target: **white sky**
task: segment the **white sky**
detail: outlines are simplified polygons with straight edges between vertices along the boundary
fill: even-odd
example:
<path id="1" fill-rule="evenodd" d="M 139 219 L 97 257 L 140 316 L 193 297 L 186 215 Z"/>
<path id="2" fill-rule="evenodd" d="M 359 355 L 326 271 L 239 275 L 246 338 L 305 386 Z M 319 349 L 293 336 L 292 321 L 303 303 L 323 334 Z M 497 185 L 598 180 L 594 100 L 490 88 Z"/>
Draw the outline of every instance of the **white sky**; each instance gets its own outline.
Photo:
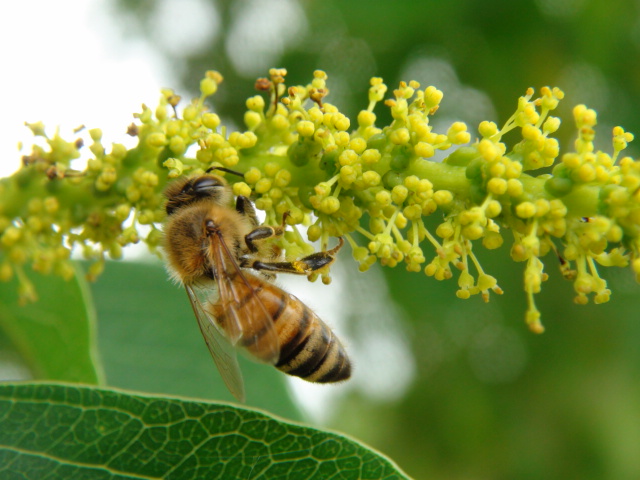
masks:
<path id="1" fill-rule="evenodd" d="M 105 14 L 102 0 L 71 0 L 60 2 L 41 0 L 12 2 L 4 12 L 4 19 L 0 35 L 0 64 L 4 68 L 0 80 L 0 90 L 2 97 L 2 114 L 0 118 L 0 176 L 10 175 L 18 166 L 21 155 L 16 148 L 19 141 L 28 141 L 33 137 L 23 122 L 44 121 L 50 134 L 60 125 L 64 137 L 70 140 L 76 138 L 70 132 L 82 123 L 89 128 L 100 127 L 105 134 L 105 145 L 112 141 L 128 141 L 124 131 L 132 119 L 131 114 L 139 110 L 142 102 L 154 104 L 157 100 L 161 86 L 176 84 L 157 56 L 141 42 L 118 40 L 119 30 L 112 25 L 113 20 Z"/>

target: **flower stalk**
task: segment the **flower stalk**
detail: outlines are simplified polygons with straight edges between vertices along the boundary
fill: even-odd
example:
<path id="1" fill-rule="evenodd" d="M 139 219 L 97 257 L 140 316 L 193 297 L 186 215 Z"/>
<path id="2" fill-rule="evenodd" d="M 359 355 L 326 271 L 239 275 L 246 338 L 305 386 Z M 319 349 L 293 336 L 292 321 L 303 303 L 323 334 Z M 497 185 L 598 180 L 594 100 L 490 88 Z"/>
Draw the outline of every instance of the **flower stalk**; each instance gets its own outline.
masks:
<path id="1" fill-rule="evenodd" d="M 269 78 L 257 80 L 256 87 L 261 93 L 246 100 L 245 130 L 229 132 L 218 115 L 208 110 L 205 100 L 216 92 L 223 78 L 216 72 L 208 72 L 201 83 L 201 96 L 180 109 L 181 97 L 165 89 L 155 110 L 144 105 L 127 131 L 139 141 L 131 150 L 118 143 L 105 148 L 100 129 L 89 130 L 90 145 L 46 135 L 42 123 L 27 125 L 45 145 L 35 145 L 15 174 L 0 181 L 0 281 L 18 276 L 22 302 L 36 299 L 24 273 L 25 264 L 44 274 L 73 275 L 69 259 L 72 248 L 81 248 L 86 258 L 94 260 L 88 275 L 94 279 L 104 267 L 104 257 L 120 258 L 124 246 L 144 240 L 154 252 L 161 242 L 161 224 L 164 219 L 162 192 L 170 180 L 218 166 L 242 172 L 245 178 L 227 178 L 235 194 L 250 196 L 265 214 L 265 224 L 278 225 L 286 212 L 287 232 L 279 241 L 287 257 L 298 257 L 313 252 L 315 240 L 326 250 L 332 237 L 344 236 L 363 272 L 377 262 L 390 267 L 404 264 L 407 270 L 445 280 L 457 276 L 459 299 L 478 294 L 487 302 L 491 293 L 503 293 L 495 278 L 482 269 L 473 248 L 496 249 L 509 242 L 511 259 L 525 263 L 524 286 L 529 304 L 525 320 L 534 332 L 544 331 L 534 299 L 548 276 L 542 258 L 557 257 L 563 276 L 573 282 L 577 304 L 607 302 L 611 293 L 598 273 L 598 266 L 630 266 L 640 281 L 640 161 L 620 156 L 634 135 L 614 127 L 611 153 L 594 150 L 596 112 L 580 104 L 572 110 L 578 134 L 572 151 L 561 152 L 555 137 L 561 119 L 551 115 L 565 94 L 557 88 L 542 88 L 538 97 L 531 88 L 518 100 L 516 112 L 501 126 L 483 120 L 473 137 L 463 122 L 455 122 L 444 132 L 436 132 L 430 122 L 444 94 L 432 85 L 423 90 L 417 82 L 401 82 L 388 98 L 386 85 L 378 78 L 372 78 L 367 106 L 353 122 L 326 100 L 329 92 L 326 73 L 317 70 L 308 86 L 285 86 L 286 70 L 272 68 Z M 389 108 L 393 119 L 388 126 L 376 126 L 376 108 Z M 423 219 L 436 213 L 442 220 L 433 232 L 427 228 Z M 431 160 L 438 149 L 449 153 L 441 163 Z M 505 134 L 517 131 L 520 138 L 508 144 Z M 328 270 L 320 273 L 324 283 L 331 281 Z"/>

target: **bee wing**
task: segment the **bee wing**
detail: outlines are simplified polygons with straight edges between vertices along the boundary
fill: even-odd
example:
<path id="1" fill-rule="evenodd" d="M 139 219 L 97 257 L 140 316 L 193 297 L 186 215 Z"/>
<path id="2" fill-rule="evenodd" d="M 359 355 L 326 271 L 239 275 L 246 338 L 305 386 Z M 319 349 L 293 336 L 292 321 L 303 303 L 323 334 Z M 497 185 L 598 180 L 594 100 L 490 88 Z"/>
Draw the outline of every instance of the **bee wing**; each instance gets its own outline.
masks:
<path id="1" fill-rule="evenodd" d="M 186 291 L 198 323 L 201 332 L 211 355 L 212 356 L 224 382 L 229 390 L 239 402 L 245 403 L 245 394 L 242 374 L 238 363 L 235 349 L 222 334 L 211 315 L 204 309 L 201 301 L 193 286 L 189 285 L 185 285 Z"/>
<path id="2" fill-rule="evenodd" d="M 231 343 L 243 347 L 253 356 L 266 363 L 276 364 L 279 358 L 280 352 L 279 341 L 272 316 L 267 309 L 257 293 L 255 288 L 240 268 L 223 239 L 218 235 L 212 235 L 211 240 L 213 263 L 216 267 L 215 277 L 218 285 L 220 310 L 224 313 L 223 329 Z"/>

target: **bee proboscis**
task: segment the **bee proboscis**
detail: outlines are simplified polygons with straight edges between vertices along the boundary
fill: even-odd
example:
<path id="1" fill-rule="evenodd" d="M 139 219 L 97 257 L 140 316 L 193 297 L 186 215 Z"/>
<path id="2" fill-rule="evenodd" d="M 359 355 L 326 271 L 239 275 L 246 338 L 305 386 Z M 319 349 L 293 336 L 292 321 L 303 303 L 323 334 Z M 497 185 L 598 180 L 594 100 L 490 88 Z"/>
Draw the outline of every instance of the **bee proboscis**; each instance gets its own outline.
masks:
<path id="1" fill-rule="evenodd" d="M 272 283 L 276 273 L 308 275 L 331 264 L 343 244 L 343 240 L 333 249 L 315 253 L 293 262 L 280 259 L 279 250 L 269 239 L 284 234 L 285 220 L 279 227 L 259 226 L 254 207 L 247 197 L 239 196 L 234 200 L 230 187 L 222 177 L 207 173 L 174 181 L 165 191 L 167 219 L 165 226 L 165 248 L 169 268 L 174 278 L 184 285 L 203 337 L 227 387 L 238 400 L 244 401 L 245 395 L 241 372 L 236 357 L 236 348 L 241 347 L 258 360 L 273 365 L 285 373 L 313 382 L 325 383 L 346 380 L 351 375 L 351 364 L 342 344 L 329 327 L 308 307 L 296 297 Z"/>

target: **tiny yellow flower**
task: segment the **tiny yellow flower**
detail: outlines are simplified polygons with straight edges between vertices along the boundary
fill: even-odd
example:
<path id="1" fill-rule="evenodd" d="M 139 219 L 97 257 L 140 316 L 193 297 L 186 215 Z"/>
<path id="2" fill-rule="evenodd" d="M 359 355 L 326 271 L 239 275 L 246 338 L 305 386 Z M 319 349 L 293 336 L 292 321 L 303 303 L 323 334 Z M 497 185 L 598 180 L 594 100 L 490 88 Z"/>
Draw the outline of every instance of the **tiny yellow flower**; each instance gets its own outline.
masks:
<path id="1" fill-rule="evenodd" d="M 446 190 L 439 190 L 435 192 L 434 193 L 433 198 L 436 203 L 440 206 L 443 206 L 449 204 L 453 199 L 453 195 L 450 191 Z"/>
<path id="2" fill-rule="evenodd" d="M 521 218 L 525 219 L 533 217 L 536 213 L 536 208 L 534 204 L 530 202 L 526 201 L 521 203 L 516 206 L 516 214 Z"/>
<path id="3" fill-rule="evenodd" d="M 487 190 L 491 193 L 495 195 L 502 195 L 507 192 L 508 183 L 506 179 L 500 178 L 491 178 L 487 183 Z"/>

